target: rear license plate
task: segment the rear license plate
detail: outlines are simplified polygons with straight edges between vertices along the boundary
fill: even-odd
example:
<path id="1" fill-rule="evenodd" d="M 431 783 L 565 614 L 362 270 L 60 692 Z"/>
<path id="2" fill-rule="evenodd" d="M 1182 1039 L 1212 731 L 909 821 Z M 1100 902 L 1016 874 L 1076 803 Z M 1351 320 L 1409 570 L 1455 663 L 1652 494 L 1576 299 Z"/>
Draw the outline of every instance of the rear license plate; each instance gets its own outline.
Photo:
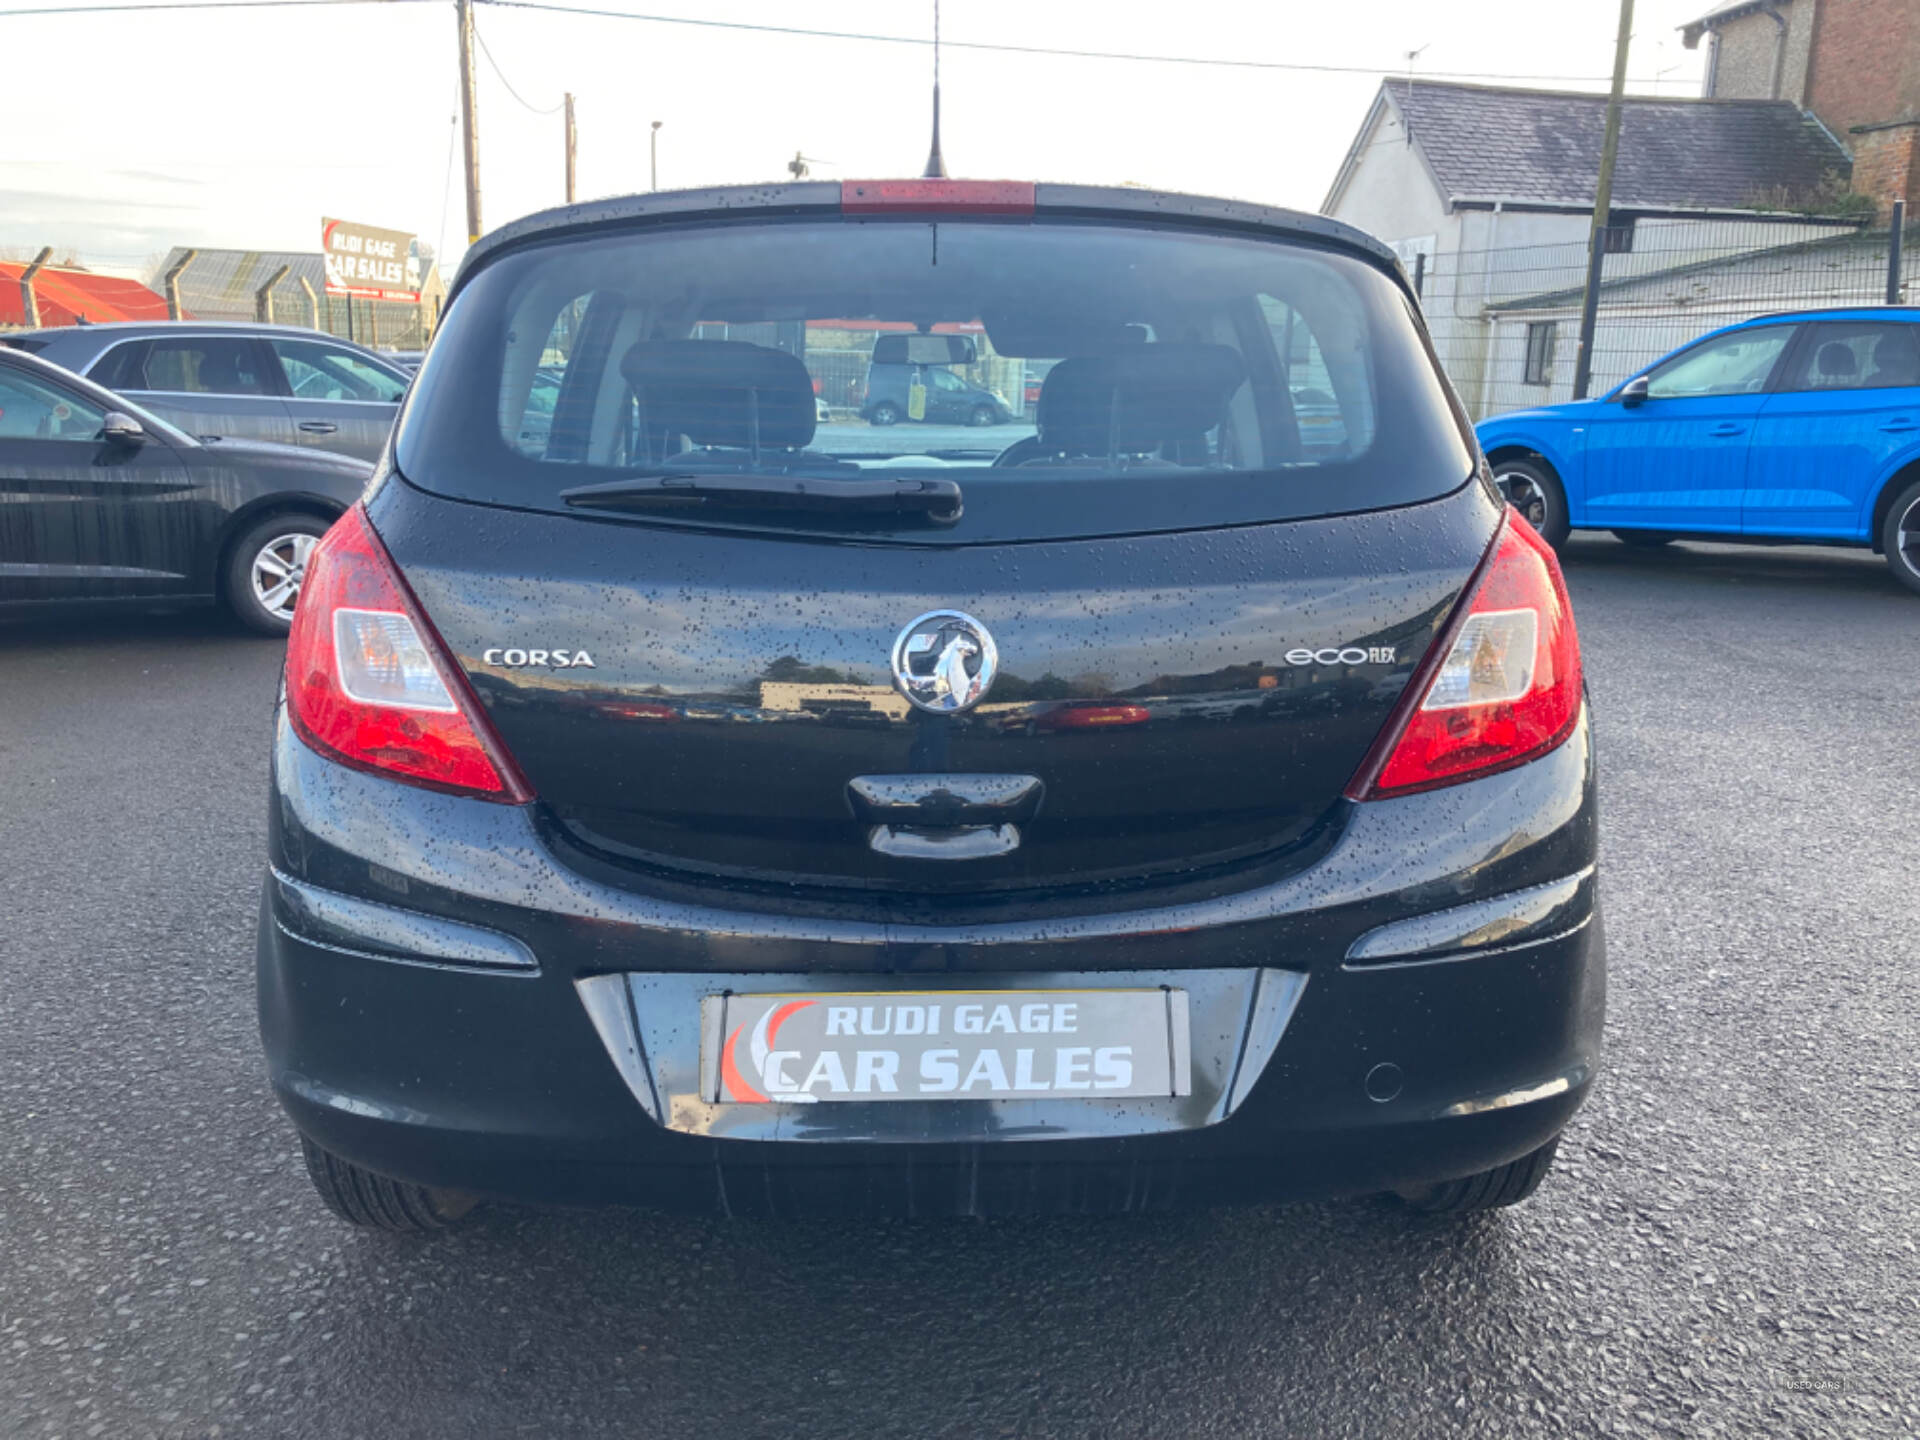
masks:
<path id="1" fill-rule="evenodd" d="M 748 994 L 708 996 L 702 1002 L 702 1072 L 704 1093 L 716 1101 L 740 1103 L 933 1100 L 1088 1099 L 1183 1096 L 1191 1093 L 1187 993 L 1174 988 L 1135 989 Z"/>

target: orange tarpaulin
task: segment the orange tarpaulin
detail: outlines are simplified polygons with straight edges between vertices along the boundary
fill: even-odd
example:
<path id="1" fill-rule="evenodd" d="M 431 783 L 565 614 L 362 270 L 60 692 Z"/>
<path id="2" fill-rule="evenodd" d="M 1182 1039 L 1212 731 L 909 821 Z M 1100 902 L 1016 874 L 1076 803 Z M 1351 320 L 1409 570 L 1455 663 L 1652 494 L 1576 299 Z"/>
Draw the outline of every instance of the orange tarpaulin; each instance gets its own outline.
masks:
<path id="1" fill-rule="evenodd" d="M 94 323 L 135 320 L 167 320 L 166 301 L 152 290 L 136 281 L 88 272 L 49 266 L 40 271 L 33 282 L 42 326 L 68 326 L 83 318 Z M 27 265 L 17 262 L 0 262 L 0 327 L 25 325 L 24 304 L 19 281 Z"/>

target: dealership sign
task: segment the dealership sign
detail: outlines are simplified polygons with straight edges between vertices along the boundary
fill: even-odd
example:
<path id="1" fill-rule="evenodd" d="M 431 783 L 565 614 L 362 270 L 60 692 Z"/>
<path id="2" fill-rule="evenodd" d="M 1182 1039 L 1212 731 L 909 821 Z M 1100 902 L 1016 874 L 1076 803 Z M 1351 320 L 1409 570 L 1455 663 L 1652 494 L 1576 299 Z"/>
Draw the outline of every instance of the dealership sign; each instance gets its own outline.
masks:
<path id="1" fill-rule="evenodd" d="M 419 303 L 421 284 L 418 259 L 411 254 L 412 234 L 324 218 L 322 243 L 326 294 L 356 298 Z"/>
<path id="2" fill-rule="evenodd" d="M 1047 991 L 880 991 L 861 993 L 735 994 L 705 997 L 702 1007 L 704 1095 L 723 1103 L 786 1103 L 1182 1097 L 1192 1093 L 1187 993 L 1176 988 L 1141 988 Z"/>

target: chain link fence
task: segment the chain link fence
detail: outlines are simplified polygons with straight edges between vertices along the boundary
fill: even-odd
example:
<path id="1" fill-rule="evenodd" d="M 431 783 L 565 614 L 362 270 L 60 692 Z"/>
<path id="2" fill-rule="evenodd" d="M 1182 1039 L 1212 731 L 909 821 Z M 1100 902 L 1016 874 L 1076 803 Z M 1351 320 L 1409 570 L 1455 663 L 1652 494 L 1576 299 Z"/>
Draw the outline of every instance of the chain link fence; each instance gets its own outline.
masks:
<path id="1" fill-rule="evenodd" d="M 1602 231 L 1603 265 L 1588 394 L 1600 395 L 1670 351 L 1713 329 L 1775 311 L 1884 304 L 1920 297 L 1920 262 L 1910 233 L 1904 237 L 1897 274 L 1889 267 L 1898 232 L 1847 219 L 1799 217 L 1729 221 L 1642 220 Z M 1571 400 L 1589 251 L 1584 240 L 1413 257 L 1410 266 L 1441 361 L 1475 420 L 1510 410 Z"/>

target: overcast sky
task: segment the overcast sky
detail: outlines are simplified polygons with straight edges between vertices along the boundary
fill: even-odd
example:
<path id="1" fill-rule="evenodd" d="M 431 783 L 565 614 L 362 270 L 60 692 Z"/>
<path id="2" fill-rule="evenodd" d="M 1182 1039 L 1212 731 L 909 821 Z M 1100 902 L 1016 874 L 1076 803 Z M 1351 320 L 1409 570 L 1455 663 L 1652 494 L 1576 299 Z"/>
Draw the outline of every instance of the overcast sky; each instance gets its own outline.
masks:
<path id="1" fill-rule="evenodd" d="M 100 268 L 140 271 L 171 244 L 316 251 L 323 214 L 417 233 L 451 261 L 466 242 L 452 121 L 457 109 L 456 30 L 452 0 L 285 10 L 149 14 L 9 16 L 4 11 L 49 0 L 0 0 L 0 137 L 0 256 L 53 244 Z M 943 0 L 945 39 L 1355 67 L 1363 73 L 1333 74 L 945 50 L 943 145 L 953 175 L 1135 183 L 1317 208 L 1384 72 L 1428 74 L 1494 73 L 1549 88 L 1605 89 L 1619 9 L 1615 0 Z M 647 189 L 649 123 L 658 118 L 661 187 L 782 179 L 796 148 L 815 158 L 817 178 L 917 175 L 926 155 L 930 54 L 925 48 L 476 6 L 480 34 L 519 100 L 484 56 L 477 58 L 484 220 L 489 228 L 563 200 L 562 118 L 531 113 L 577 94 L 580 194 L 587 198 Z M 895 35 L 930 34 L 932 0 L 554 0 L 608 10 Z M 1630 73 L 1635 91 L 1697 96 L 1706 52 L 1682 49 L 1676 29 L 1712 0 L 1638 0 Z"/>

